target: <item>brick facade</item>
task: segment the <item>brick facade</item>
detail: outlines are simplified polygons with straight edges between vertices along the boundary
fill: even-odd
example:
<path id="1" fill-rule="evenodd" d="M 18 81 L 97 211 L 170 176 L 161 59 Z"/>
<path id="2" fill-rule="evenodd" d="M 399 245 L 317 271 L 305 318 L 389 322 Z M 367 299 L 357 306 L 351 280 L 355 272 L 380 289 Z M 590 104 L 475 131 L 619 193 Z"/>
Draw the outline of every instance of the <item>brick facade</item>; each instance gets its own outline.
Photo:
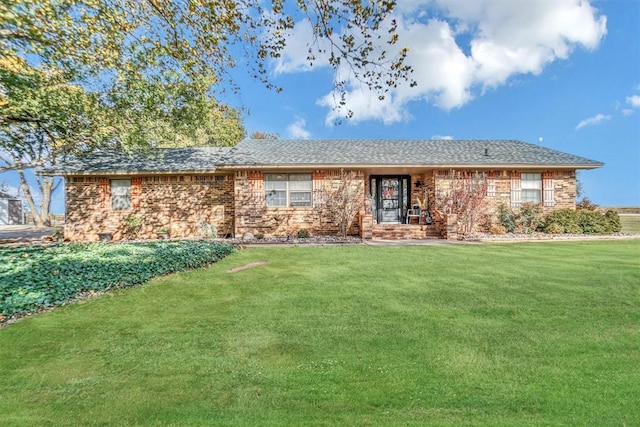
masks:
<path id="1" fill-rule="evenodd" d="M 135 176 L 130 179 L 130 210 L 112 210 L 110 180 L 122 178 L 105 176 L 66 176 L 67 216 L 65 226 L 65 238 L 72 240 L 98 240 L 98 233 L 111 233 L 115 241 L 126 237 L 125 219 L 132 215 L 142 218 L 143 223 L 139 238 L 155 238 L 159 227 L 168 227 L 172 238 L 201 236 L 205 230 L 215 230 L 217 235 L 234 235 L 239 237 L 248 232 L 268 236 L 294 235 L 300 230 L 307 230 L 312 235 L 335 235 L 339 233 L 339 226 L 326 209 L 327 195 L 339 186 L 344 172 L 339 170 L 323 170 L 307 171 L 312 177 L 312 207 L 266 207 L 264 172 L 257 170 L 241 170 L 226 174 L 192 175 L 157 175 Z M 354 170 L 350 183 L 360 206 L 351 220 L 350 234 L 360 235 L 364 238 L 426 238 L 444 234 L 451 235 L 451 224 L 444 224 L 445 218 L 433 215 L 434 225 L 398 225 L 388 228 L 376 224 L 369 212 L 365 212 L 365 195 L 370 193 L 370 174 Z M 552 193 L 552 203 L 545 203 L 544 212 L 564 208 L 575 208 L 576 179 L 574 170 L 540 171 L 545 187 L 552 186 L 546 197 Z M 427 170 L 423 172 L 410 174 L 410 205 L 427 196 L 430 211 L 434 212 L 435 194 L 448 188 L 447 171 Z M 519 177 L 520 171 L 484 171 L 491 182 L 491 189 L 487 199 L 490 212 L 495 212 L 500 204 L 511 206 L 512 180 Z"/>
<path id="2" fill-rule="evenodd" d="M 327 196 L 339 186 L 342 172 L 338 170 L 311 171 L 312 181 L 312 207 L 267 207 L 265 198 L 264 175 L 261 171 L 238 171 L 235 175 L 235 236 L 241 236 L 245 233 L 260 234 L 266 236 L 279 236 L 294 235 L 301 230 L 306 230 L 312 235 L 339 235 L 339 226 L 327 211 L 325 204 Z M 364 206 L 364 176 L 362 172 L 354 171 L 354 178 L 352 184 L 360 205 Z M 360 235 L 360 228 L 359 215 L 355 214 L 352 219 L 349 234 Z"/>
<path id="3" fill-rule="evenodd" d="M 138 238 L 156 238 L 156 230 L 162 227 L 169 228 L 171 237 L 177 238 L 195 236 L 206 231 L 216 230 L 218 234 L 229 234 L 233 232 L 234 205 L 233 200 L 233 180 L 231 175 L 166 175 L 135 177 L 131 179 L 131 208 L 126 210 L 112 210 L 110 198 L 110 177 L 67 177 L 65 189 L 66 193 L 67 213 L 64 232 L 65 238 L 74 241 L 79 240 L 98 241 L 98 233 L 111 233 L 115 241 L 126 237 L 125 219 L 132 215 L 142 218 L 143 222 Z"/>

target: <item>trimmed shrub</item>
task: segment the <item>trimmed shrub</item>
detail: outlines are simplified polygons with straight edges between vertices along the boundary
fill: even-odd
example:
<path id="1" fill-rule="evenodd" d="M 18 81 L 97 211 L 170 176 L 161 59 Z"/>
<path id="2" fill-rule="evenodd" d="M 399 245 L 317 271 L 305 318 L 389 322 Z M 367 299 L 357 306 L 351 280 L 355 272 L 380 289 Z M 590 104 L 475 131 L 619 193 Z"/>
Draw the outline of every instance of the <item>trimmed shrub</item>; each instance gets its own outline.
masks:
<path id="1" fill-rule="evenodd" d="M 607 224 L 607 228 L 608 232 L 613 233 L 620 232 L 622 228 L 622 224 L 618 213 L 612 210 L 608 210 L 605 214 L 605 219 Z"/>
<path id="2" fill-rule="evenodd" d="M 549 228 L 557 232 L 561 226 L 562 230 L 558 233 L 582 234 L 582 230 L 578 222 L 577 211 L 572 209 L 559 209 L 549 213 L 544 220 L 543 231 L 550 234 Z M 552 226 L 551 224 L 556 224 Z"/>
<path id="3" fill-rule="evenodd" d="M 561 225 L 555 222 L 545 224 L 544 228 L 544 232 L 550 234 L 562 234 L 565 232 L 565 228 Z"/>
<path id="4" fill-rule="evenodd" d="M 578 223 L 583 233 L 590 234 L 602 234 L 607 233 L 607 222 L 604 216 L 596 211 L 588 210 L 584 209 L 576 210 Z"/>
<path id="5" fill-rule="evenodd" d="M 520 211 L 517 216 L 517 228 L 523 232 L 529 234 L 540 229 L 542 229 L 545 222 L 541 205 L 537 204 L 527 203 L 522 205 Z"/>
<path id="6" fill-rule="evenodd" d="M 498 221 L 501 226 L 508 232 L 514 232 L 516 227 L 515 216 L 510 208 L 501 203 L 498 207 Z"/>
<path id="7" fill-rule="evenodd" d="M 308 230 L 306 229 L 300 229 L 297 233 L 297 238 L 302 239 L 310 238 L 310 234 Z"/>
<path id="8" fill-rule="evenodd" d="M 621 231 L 621 224 L 619 216 L 615 211 L 608 211 L 604 215 L 597 210 L 585 209 L 571 210 L 573 209 L 561 209 L 549 213 L 544 221 L 543 231 L 550 234 L 566 233 L 571 234 L 606 234 Z M 591 204 L 587 206 L 595 206 Z"/>

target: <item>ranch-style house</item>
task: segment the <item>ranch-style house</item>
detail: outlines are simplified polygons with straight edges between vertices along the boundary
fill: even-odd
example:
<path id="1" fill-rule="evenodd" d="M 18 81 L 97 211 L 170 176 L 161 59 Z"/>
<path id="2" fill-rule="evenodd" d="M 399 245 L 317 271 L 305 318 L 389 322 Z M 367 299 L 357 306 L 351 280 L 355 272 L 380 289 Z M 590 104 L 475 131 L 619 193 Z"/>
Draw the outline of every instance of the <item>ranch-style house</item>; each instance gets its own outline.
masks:
<path id="1" fill-rule="evenodd" d="M 139 221 L 138 238 L 155 238 L 158 230 L 166 230 L 172 238 L 185 238 L 213 232 L 217 236 L 242 236 L 246 233 L 268 236 L 294 235 L 300 230 L 307 230 L 311 235 L 338 234 L 341 230 L 334 203 L 342 203 L 348 215 L 348 233 L 366 238 L 400 239 L 449 238 L 455 235 L 455 226 L 436 206 L 437 198 L 449 189 L 455 176 L 482 177 L 485 183 L 484 194 L 489 214 L 502 204 L 516 210 L 524 203 L 541 204 L 545 212 L 562 208 L 575 208 L 576 170 L 602 167 L 600 162 L 515 140 L 370 140 L 336 139 L 332 140 L 244 140 L 234 147 L 218 147 L 159 149 L 145 154 L 100 152 L 86 157 L 61 159 L 47 174 L 64 176 L 66 204 L 65 238 L 72 241 L 99 239 L 99 234 L 108 233 L 114 241 L 127 237 L 127 225 L 133 216 Z"/>

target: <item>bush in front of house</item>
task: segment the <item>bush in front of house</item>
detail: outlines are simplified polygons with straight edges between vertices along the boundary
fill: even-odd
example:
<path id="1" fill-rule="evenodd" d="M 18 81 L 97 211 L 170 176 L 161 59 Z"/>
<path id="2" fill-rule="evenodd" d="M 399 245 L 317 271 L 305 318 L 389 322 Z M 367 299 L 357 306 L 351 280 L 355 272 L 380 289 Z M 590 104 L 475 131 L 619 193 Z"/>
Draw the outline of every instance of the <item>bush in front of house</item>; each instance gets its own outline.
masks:
<path id="1" fill-rule="evenodd" d="M 206 241 L 181 241 L 167 242 L 152 242 L 128 243 L 117 244 L 87 243 L 62 244 L 50 246 L 12 247 L 0 248 L 0 320 L 16 314 L 34 312 L 43 308 L 63 305 L 74 298 L 86 293 L 133 286 L 143 283 L 157 276 L 188 269 L 201 267 L 216 262 L 236 250 L 233 246 L 225 243 Z"/>
<path id="2" fill-rule="evenodd" d="M 622 229 L 622 223 L 619 215 L 617 211 L 611 210 L 607 210 L 604 216 L 607 222 L 607 225 L 611 232 L 620 232 Z"/>
<path id="3" fill-rule="evenodd" d="M 491 234 L 503 234 L 507 232 L 520 232 L 529 234 L 535 231 L 541 231 L 548 234 L 608 234 L 622 231 L 620 218 L 617 212 L 610 210 L 603 214 L 598 210 L 598 206 L 592 203 L 587 198 L 576 205 L 577 209 L 557 209 L 544 216 L 542 206 L 534 204 L 525 204 L 516 212 L 504 205 L 498 206 L 497 223 L 490 228 Z"/>
<path id="4" fill-rule="evenodd" d="M 615 211 L 610 210 L 603 214 L 597 210 L 585 209 L 561 209 L 550 212 L 546 217 L 544 222 L 543 231 L 550 234 L 608 234 L 621 231 L 621 224 L 619 216 Z"/>
<path id="5" fill-rule="evenodd" d="M 297 233 L 297 238 L 302 239 L 307 239 L 311 237 L 310 232 L 306 229 L 300 229 Z"/>
<path id="6" fill-rule="evenodd" d="M 541 229 L 545 221 L 542 207 L 540 204 L 526 203 L 521 206 L 518 214 L 516 216 L 516 230 L 528 234 L 530 234 Z"/>
<path id="7" fill-rule="evenodd" d="M 577 212 L 575 209 L 560 209 L 552 211 L 546 216 L 543 228 L 543 231 L 550 234 L 581 234 L 582 230 L 578 222 Z"/>
<path id="8" fill-rule="evenodd" d="M 498 221 L 499 225 L 503 227 L 504 231 L 510 233 L 514 232 L 516 227 L 515 216 L 512 210 L 505 205 L 501 203 L 498 207 Z"/>

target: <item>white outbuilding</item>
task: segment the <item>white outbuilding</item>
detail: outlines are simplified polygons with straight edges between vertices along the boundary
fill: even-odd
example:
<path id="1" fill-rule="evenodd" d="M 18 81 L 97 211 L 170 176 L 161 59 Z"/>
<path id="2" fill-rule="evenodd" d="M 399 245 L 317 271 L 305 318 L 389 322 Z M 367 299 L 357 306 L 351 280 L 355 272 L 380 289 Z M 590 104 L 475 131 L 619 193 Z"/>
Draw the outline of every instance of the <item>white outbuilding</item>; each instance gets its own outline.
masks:
<path id="1" fill-rule="evenodd" d="M 24 218 L 23 214 L 22 199 L 15 197 L 3 192 L 0 192 L 0 225 L 18 225 L 24 223 L 23 218 Z"/>

